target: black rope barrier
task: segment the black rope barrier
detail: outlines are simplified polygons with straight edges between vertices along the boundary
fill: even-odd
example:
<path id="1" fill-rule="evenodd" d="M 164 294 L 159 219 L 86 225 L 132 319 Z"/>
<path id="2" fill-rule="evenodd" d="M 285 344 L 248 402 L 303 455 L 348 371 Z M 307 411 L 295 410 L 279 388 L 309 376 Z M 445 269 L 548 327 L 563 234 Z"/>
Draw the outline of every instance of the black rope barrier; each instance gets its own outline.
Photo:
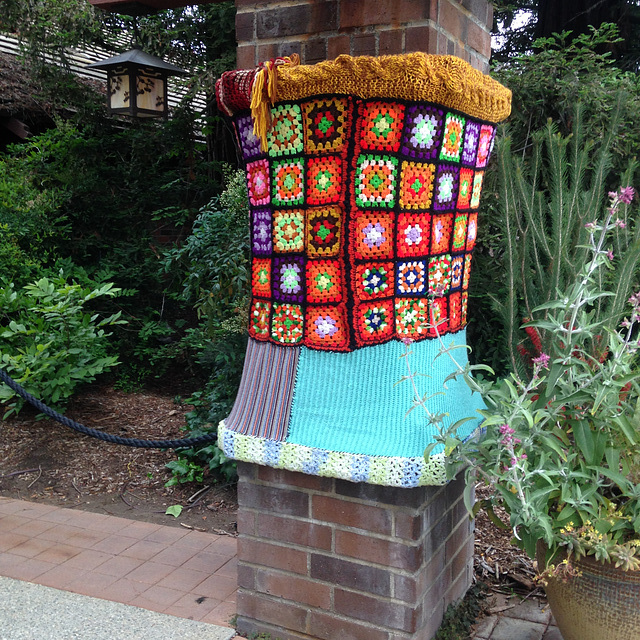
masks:
<path id="1" fill-rule="evenodd" d="M 133 438 L 124 438 L 87 427 L 59 413 L 36 398 L 8 375 L 4 370 L 0 368 L 0 379 L 26 401 L 46 415 L 67 427 L 81 433 L 110 443 L 139 448 L 164 449 L 187 448 L 217 441 L 217 434 L 213 433 L 191 438 L 168 440 L 149 440 Z"/>

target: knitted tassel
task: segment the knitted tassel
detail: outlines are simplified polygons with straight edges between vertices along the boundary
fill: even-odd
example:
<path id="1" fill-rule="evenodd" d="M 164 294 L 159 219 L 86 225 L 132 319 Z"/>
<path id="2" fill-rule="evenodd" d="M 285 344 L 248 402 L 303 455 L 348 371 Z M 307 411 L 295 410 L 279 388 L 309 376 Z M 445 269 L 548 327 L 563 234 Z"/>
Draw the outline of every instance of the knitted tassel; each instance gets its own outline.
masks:
<path id="1" fill-rule="evenodd" d="M 262 151 L 267 151 L 267 134 L 271 127 L 271 108 L 277 98 L 278 84 L 278 67 L 283 65 L 296 66 L 300 64 L 298 53 L 266 62 L 256 74 L 252 90 L 250 107 L 253 120 L 253 127 L 254 135 L 260 139 Z"/>

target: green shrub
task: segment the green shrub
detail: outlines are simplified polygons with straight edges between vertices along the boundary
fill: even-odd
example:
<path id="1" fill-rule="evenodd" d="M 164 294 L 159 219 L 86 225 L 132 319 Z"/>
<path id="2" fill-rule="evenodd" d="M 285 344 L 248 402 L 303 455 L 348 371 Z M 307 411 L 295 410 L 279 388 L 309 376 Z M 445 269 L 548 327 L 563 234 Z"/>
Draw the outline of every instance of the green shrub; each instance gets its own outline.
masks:
<path id="1" fill-rule="evenodd" d="M 104 328 L 123 323 L 118 312 L 104 318 L 90 310 L 91 302 L 102 297 L 115 297 L 119 291 L 110 284 L 103 284 L 93 289 L 69 282 L 62 274 L 53 279 L 43 278 L 18 290 L 9 282 L 0 288 L 0 366 L 28 391 L 44 402 L 62 408 L 79 384 L 95 380 L 96 376 L 118 364 L 117 357 L 108 355 L 108 335 Z M 8 405 L 4 418 L 20 411 L 25 401 L 3 383 L 0 387 L 0 401 Z"/>

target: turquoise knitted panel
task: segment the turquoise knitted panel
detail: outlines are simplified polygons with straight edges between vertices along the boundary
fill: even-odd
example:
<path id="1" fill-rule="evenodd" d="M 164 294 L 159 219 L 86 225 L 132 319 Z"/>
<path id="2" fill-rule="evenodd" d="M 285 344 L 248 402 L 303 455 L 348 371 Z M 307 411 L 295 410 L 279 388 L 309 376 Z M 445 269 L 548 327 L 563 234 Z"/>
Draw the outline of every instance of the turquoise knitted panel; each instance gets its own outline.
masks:
<path id="1" fill-rule="evenodd" d="M 407 372 L 405 359 L 400 357 L 406 348 L 398 340 L 347 353 L 332 353 L 301 348 L 287 442 L 318 449 L 375 456 L 420 457 L 428 444 L 433 441 L 434 427 L 428 423 L 425 413 L 419 407 L 406 416 L 407 410 L 412 406 L 413 394 L 410 381 L 395 385 Z M 453 371 L 452 363 L 446 355 L 436 358 L 441 347 L 436 339 L 411 344 L 410 361 L 413 371 L 428 375 L 415 378 L 420 394 L 446 392 L 430 399 L 428 405 L 433 413 L 444 412 L 449 414 L 446 423 L 450 424 L 462 418 L 477 416 L 477 420 L 467 421 L 459 431 L 459 435 L 467 437 L 478 427 L 480 417 L 476 410 L 484 406 L 478 394 L 472 395 L 464 380 L 449 381 L 445 392 L 442 381 Z M 465 330 L 443 338 L 447 343 L 466 344 Z M 460 365 L 467 364 L 466 350 L 458 349 L 453 352 Z"/>

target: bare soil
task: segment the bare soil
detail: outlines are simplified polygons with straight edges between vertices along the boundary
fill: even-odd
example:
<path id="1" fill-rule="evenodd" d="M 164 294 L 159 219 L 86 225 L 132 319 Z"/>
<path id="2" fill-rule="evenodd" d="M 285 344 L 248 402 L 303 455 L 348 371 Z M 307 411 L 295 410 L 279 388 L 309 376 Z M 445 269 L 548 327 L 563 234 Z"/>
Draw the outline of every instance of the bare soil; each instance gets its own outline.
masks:
<path id="1" fill-rule="evenodd" d="M 37 419 L 36 412 L 26 406 L 19 415 L 0 422 L 0 495 L 167 525 L 192 527 L 198 530 L 236 535 L 236 487 L 212 477 L 205 477 L 204 484 L 189 483 L 168 488 L 163 485 L 171 478 L 171 472 L 164 467 L 166 463 L 177 458 L 172 450 L 143 449 L 111 444 L 76 432 L 50 419 Z M 66 412 L 68 416 L 84 425 L 123 437 L 147 439 L 170 439 L 186 437 L 184 414 L 193 407 L 176 403 L 170 391 L 147 391 L 140 393 L 125 393 L 107 385 L 94 386 L 76 396 Z M 180 503 L 184 508 L 179 518 L 165 514 L 167 507 Z"/>

